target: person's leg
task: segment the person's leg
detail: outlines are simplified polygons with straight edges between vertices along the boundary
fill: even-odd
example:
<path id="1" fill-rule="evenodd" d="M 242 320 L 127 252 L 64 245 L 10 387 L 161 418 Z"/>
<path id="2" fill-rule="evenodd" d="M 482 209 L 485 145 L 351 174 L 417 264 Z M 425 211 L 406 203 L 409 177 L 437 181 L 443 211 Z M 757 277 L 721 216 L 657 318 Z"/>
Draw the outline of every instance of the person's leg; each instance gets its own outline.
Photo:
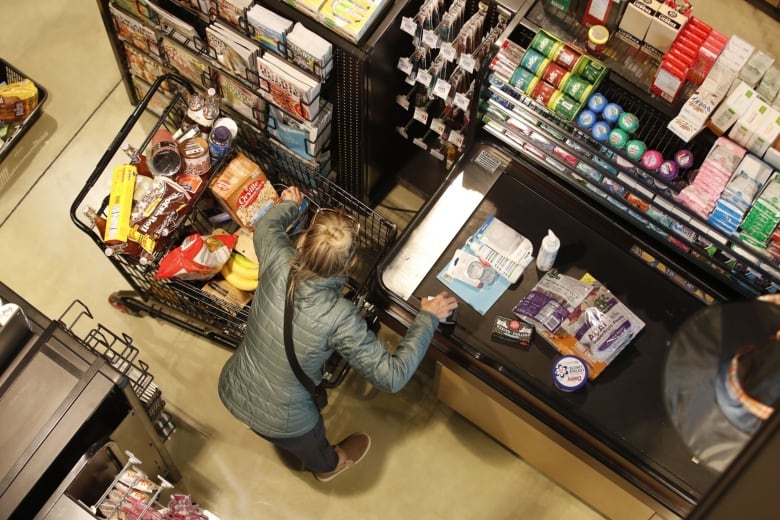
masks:
<path id="1" fill-rule="evenodd" d="M 286 438 L 271 438 L 257 434 L 279 447 L 288 451 L 300 459 L 306 468 L 316 473 L 326 473 L 334 470 L 339 462 L 339 457 L 334 446 L 329 443 L 326 436 L 323 420 L 322 416 L 311 431 L 298 437 Z"/>

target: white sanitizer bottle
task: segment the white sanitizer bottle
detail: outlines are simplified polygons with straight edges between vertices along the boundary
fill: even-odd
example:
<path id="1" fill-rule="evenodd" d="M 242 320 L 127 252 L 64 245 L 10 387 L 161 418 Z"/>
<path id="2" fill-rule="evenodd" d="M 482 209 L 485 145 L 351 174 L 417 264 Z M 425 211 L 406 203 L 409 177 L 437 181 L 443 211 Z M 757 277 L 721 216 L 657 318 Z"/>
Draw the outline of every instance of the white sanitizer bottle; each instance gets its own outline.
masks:
<path id="1" fill-rule="evenodd" d="M 547 235 L 543 238 L 537 255 L 536 262 L 537 268 L 541 271 L 545 272 L 551 269 L 556 259 L 560 244 L 560 240 L 549 228 Z"/>

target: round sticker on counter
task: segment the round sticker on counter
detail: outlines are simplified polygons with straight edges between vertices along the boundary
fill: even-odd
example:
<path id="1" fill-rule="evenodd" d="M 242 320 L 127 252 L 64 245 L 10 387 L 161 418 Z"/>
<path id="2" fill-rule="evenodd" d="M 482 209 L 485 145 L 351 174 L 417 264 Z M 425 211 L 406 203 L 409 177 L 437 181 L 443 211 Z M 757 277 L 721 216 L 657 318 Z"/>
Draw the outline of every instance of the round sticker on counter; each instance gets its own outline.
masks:
<path id="1" fill-rule="evenodd" d="M 582 359 L 575 356 L 568 355 L 557 358 L 554 362 L 552 369 L 552 374 L 555 385 L 561 390 L 569 392 L 580 389 L 587 382 L 588 374 L 587 366 Z"/>

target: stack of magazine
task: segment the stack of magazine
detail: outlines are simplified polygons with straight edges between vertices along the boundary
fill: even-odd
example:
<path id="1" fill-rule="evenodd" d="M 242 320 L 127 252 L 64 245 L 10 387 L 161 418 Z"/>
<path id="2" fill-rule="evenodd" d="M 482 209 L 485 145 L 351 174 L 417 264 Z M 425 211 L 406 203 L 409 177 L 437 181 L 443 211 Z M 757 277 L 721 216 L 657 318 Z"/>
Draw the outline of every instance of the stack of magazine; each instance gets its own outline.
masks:
<path id="1" fill-rule="evenodd" d="M 240 20 L 243 18 L 246 12 L 254 2 L 254 0 L 220 0 L 216 2 L 216 13 L 219 18 L 237 27 L 241 26 Z"/>
<path id="2" fill-rule="evenodd" d="M 354 43 L 359 43 L 380 16 L 385 6 L 389 4 L 389 0 L 283 0 L 288 4 L 305 13 L 319 22 Z"/>
<path id="3" fill-rule="evenodd" d="M 317 117 L 320 109 L 320 102 L 319 97 L 321 86 L 319 79 L 302 71 L 282 58 L 270 52 L 266 52 L 261 56 L 257 58 L 257 68 L 260 79 L 260 94 L 267 101 L 298 117 L 311 121 Z"/>
<path id="4" fill-rule="evenodd" d="M 287 58 L 301 68 L 313 74 L 323 80 L 327 79 L 333 67 L 332 53 L 332 44 L 304 26 L 300 22 L 296 22 L 292 30 L 287 36 Z"/>
<path id="5" fill-rule="evenodd" d="M 258 42 L 266 49 L 277 53 L 283 56 L 286 54 L 286 41 L 287 35 L 293 27 L 293 22 L 256 3 L 247 12 L 247 23 L 251 29 L 253 38 Z"/>
<path id="6" fill-rule="evenodd" d="M 302 120 L 292 116 L 275 106 L 270 105 L 268 109 L 268 115 L 267 130 L 271 135 L 288 148 L 306 160 L 316 160 L 321 153 L 329 143 L 333 110 L 332 103 L 321 100 L 319 113 L 313 121 Z"/>
<path id="7" fill-rule="evenodd" d="M 256 78 L 256 59 L 260 51 L 259 45 L 251 39 L 239 34 L 221 22 L 217 21 L 208 25 L 205 31 L 207 44 L 214 51 L 217 60 L 224 70 L 233 75 L 252 81 L 252 78 Z"/>
<path id="8" fill-rule="evenodd" d="M 595 380 L 627 345 L 643 330 L 645 323 L 629 309 L 602 284 L 588 273 L 578 279 L 552 269 L 545 274 L 528 294 L 513 308 L 513 312 L 520 318 L 536 326 L 537 334 L 545 339 L 562 354 L 577 356 L 588 365 L 588 379 Z"/>

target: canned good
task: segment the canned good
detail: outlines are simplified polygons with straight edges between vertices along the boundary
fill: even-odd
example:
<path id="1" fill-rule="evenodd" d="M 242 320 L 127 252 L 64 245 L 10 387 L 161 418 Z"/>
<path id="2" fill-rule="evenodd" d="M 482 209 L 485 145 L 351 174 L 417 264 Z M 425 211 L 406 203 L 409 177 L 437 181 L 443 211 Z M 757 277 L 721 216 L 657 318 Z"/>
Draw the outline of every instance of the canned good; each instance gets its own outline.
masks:
<path id="1" fill-rule="evenodd" d="M 596 114 L 601 114 L 603 110 L 607 103 L 606 97 L 602 94 L 597 92 L 590 95 L 587 101 L 587 105 L 590 110 Z"/>
<path id="2" fill-rule="evenodd" d="M 678 175 L 678 166 L 676 162 L 672 160 L 666 160 L 661 163 L 658 169 L 658 174 L 662 179 L 666 181 L 670 181 L 676 179 Z"/>
<path id="3" fill-rule="evenodd" d="M 183 160 L 184 169 L 183 173 L 193 175 L 201 175 L 209 171 L 211 163 L 209 152 L 209 146 L 207 141 L 201 137 L 193 137 L 183 141 L 179 147 Z"/>
<path id="4" fill-rule="evenodd" d="M 582 56 L 583 55 L 572 48 L 564 44 L 560 47 L 555 55 L 552 59 L 560 65 L 571 71 L 573 71 L 576 65 Z"/>
<path id="5" fill-rule="evenodd" d="M 588 109 L 583 109 L 577 117 L 577 125 L 585 129 L 591 129 L 597 120 L 597 115 L 592 111 Z"/>
<path id="6" fill-rule="evenodd" d="M 156 174 L 167 176 L 172 176 L 177 174 L 181 167 L 181 158 L 178 145 L 171 132 L 162 126 L 157 131 L 152 138 L 151 157 L 151 169 Z"/>
<path id="7" fill-rule="evenodd" d="M 555 113 L 570 121 L 574 119 L 581 105 L 581 103 L 562 93 L 555 101 L 550 107 Z M 595 114 L 594 116 L 594 122 L 595 120 Z"/>
<path id="8" fill-rule="evenodd" d="M 534 49 L 540 53 L 547 57 L 553 57 L 563 43 L 540 30 L 531 42 L 530 48 Z"/>
<path id="9" fill-rule="evenodd" d="M 525 53 L 521 61 L 521 67 L 522 67 L 530 71 L 536 75 L 546 67 L 550 60 L 536 50 L 528 49 Z"/>
<path id="10" fill-rule="evenodd" d="M 603 121 L 598 121 L 592 126 L 591 130 L 591 134 L 596 141 L 600 142 L 604 142 L 608 140 L 609 134 L 611 130 L 609 124 Z"/>
<path id="11" fill-rule="evenodd" d="M 524 92 L 532 81 L 537 78 L 534 73 L 529 70 L 522 67 L 518 67 L 514 72 L 509 82 L 511 85 Z"/>
<path id="12" fill-rule="evenodd" d="M 558 88 L 570 78 L 571 72 L 555 62 L 550 62 L 542 72 L 541 77 L 544 80 Z"/>
<path id="13" fill-rule="evenodd" d="M 525 95 L 531 96 L 538 83 L 542 82 L 542 81 L 539 77 L 534 76 L 531 80 L 527 86 L 523 91 Z"/>
<path id="14" fill-rule="evenodd" d="M 602 112 L 602 118 L 606 121 L 611 125 L 616 124 L 619 118 L 623 111 L 622 107 L 616 103 L 608 103 L 604 108 Z"/>
<path id="15" fill-rule="evenodd" d="M 531 94 L 532 98 L 539 103 L 545 106 L 547 106 L 552 97 L 558 90 L 552 85 L 544 81 L 539 81 L 536 85 Z"/>
<path id="16" fill-rule="evenodd" d="M 642 157 L 647 150 L 647 146 L 643 141 L 634 139 L 635 140 L 629 140 L 626 144 L 626 153 L 631 160 L 636 161 L 640 161 Z"/>
<path id="17" fill-rule="evenodd" d="M 623 130 L 629 134 L 631 134 L 637 131 L 639 127 L 639 122 L 637 116 L 632 113 L 628 112 L 624 112 L 619 115 L 618 122 L 618 126 Z"/>
<path id="18" fill-rule="evenodd" d="M 608 29 L 602 25 L 593 25 L 588 31 L 587 47 L 589 51 L 600 55 L 605 49 L 610 35 Z"/>
<path id="19" fill-rule="evenodd" d="M 607 67 L 584 55 L 577 63 L 574 72 L 591 83 L 596 83 L 605 71 Z"/>
<path id="20" fill-rule="evenodd" d="M 679 149 L 675 154 L 675 160 L 679 167 L 679 168 L 684 170 L 692 167 L 694 163 L 694 158 L 693 154 L 690 150 L 686 149 Z"/>
<path id="21" fill-rule="evenodd" d="M 629 139 L 628 133 L 623 130 L 619 128 L 615 128 L 610 131 L 609 136 L 609 144 L 614 147 L 620 149 L 625 147 Z"/>
<path id="22" fill-rule="evenodd" d="M 583 102 L 589 95 L 593 87 L 589 82 L 577 76 L 571 76 L 562 86 L 562 91 L 578 102 Z"/>
<path id="23" fill-rule="evenodd" d="M 654 172 L 658 170 L 663 161 L 663 156 L 659 151 L 655 150 L 647 150 L 643 155 L 641 161 L 642 165 L 646 170 L 650 172 Z"/>

